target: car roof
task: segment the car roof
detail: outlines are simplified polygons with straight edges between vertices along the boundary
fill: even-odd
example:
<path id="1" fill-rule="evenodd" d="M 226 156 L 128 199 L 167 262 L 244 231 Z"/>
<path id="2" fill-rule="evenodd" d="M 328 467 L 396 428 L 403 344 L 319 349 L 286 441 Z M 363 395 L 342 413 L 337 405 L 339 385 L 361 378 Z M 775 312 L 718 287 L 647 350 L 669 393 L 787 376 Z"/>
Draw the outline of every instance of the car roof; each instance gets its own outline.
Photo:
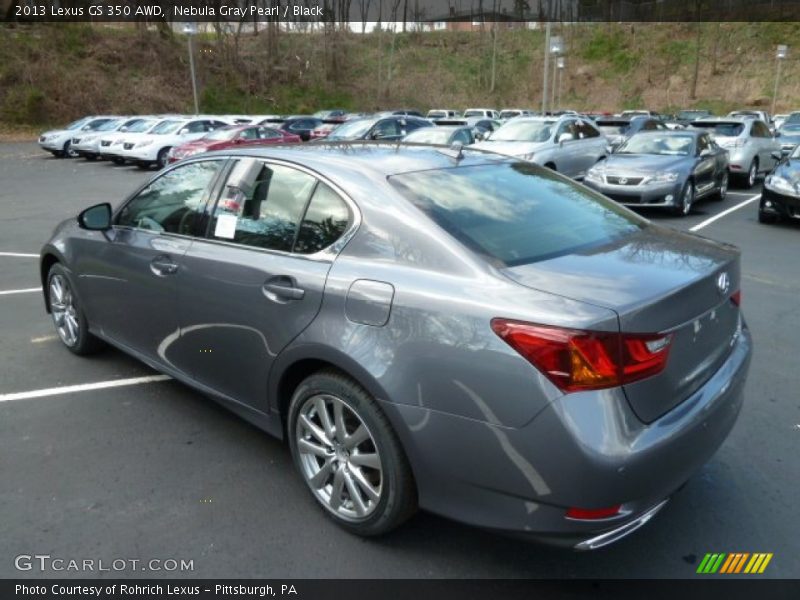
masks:
<path id="1" fill-rule="evenodd" d="M 269 158 L 297 163 L 317 171 L 322 174 L 334 177 L 347 173 L 370 173 L 381 178 L 402 173 L 449 168 L 456 166 L 472 166 L 480 164 L 494 164 L 506 162 L 515 162 L 512 158 L 468 147 L 462 149 L 462 158 L 457 160 L 453 156 L 433 147 L 425 145 L 406 145 L 396 142 L 327 142 L 323 141 L 311 144 L 263 146 L 217 152 L 204 155 L 249 156 L 259 158 Z"/>

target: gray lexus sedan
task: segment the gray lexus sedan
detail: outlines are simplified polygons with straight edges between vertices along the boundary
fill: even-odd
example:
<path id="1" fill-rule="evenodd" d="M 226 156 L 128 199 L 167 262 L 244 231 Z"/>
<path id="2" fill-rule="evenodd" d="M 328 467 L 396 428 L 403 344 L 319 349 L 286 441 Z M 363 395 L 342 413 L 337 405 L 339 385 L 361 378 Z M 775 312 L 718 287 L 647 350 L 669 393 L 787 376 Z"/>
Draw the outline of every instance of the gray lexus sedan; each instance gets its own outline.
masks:
<path id="1" fill-rule="evenodd" d="M 625 205 L 632 206 L 665 207 L 680 216 L 688 215 L 698 199 L 708 197 L 723 201 L 727 194 L 729 177 L 728 170 L 728 152 L 717 145 L 706 131 L 682 130 L 672 131 L 643 131 L 634 135 L 621 145 L 615 153 L 589 170 L 584 181 L 586 185 Z"/>
<path id="2" fill-rule="evenodd" d="M 751 338 L 740 311 L 740 255 L 734 247 L 657 226 L 568 178 L 529 162 L 476 150 L 357 142 L 240 150 L 203 154 L 162 171 L 117 206 L 99 204 L 60 224 L 40 253 L 45 305 L 66 348 L 79 355 L 90 354 L 107 342 L 218 401 L 267 432 L 287 440 L 298 471 L 316 502 L 342 527 L 364 536 L 388 532 L 421 508 L 474 525 L 586 550 L 614 542 L 645 524 L 716 451 L 738 419 L 751 351 Z"/>

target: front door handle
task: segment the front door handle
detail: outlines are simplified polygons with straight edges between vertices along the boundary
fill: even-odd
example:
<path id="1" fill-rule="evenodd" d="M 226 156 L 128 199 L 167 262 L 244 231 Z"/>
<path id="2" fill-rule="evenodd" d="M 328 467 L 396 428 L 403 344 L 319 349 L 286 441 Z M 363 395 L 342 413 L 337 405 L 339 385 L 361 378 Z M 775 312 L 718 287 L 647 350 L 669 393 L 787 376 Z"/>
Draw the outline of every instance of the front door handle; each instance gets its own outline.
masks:
<path id="1" fill-rule="evenodd" d="M 295 281 L 288 277 L 279 276 L 271 279 L 266 282 L 263 287 L 263 292 L 268 299 L 280 303 L 291 300 L 300 300 L 304 298 L 305 292 L 302 288 L 297 287 Z"/>
<path id="2" fill-rule="evenodd" d="M 168 255 L 159 255 L 152 259 L 150 263 L 150 269 L 155 275 L 160 276 L 170 275 L 176 273 L 179 267 Z"/>

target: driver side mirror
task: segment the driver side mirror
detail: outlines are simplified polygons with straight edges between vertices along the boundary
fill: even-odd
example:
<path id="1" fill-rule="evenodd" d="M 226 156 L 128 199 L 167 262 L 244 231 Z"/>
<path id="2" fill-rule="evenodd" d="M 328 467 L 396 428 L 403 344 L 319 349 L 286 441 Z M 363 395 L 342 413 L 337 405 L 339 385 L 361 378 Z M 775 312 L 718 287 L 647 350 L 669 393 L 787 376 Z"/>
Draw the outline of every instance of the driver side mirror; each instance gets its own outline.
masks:
<path id="1" fill-rule="evenodd" d="M 487 134 L 482 131 L 476 131 L 474 134 L 474 139 L 480 141 L 486 139 L 486 135 Z"/>
<path id="2" fill-rule="evenodd" d="M 110 203 L 103 203 L 88 208 L 82 211 L 77 218 L 79 227 L 86 230 L 95 231 L 105 231 L 111 229 L 112 209 Z"/>
<path id="3" fill-rule="evenodd" d="M 558 137 L 558 142 L 559 144 L 563 144 L 564 142 L 571 141 L 575 139 L 574 135 L 568 132 L 563 132 L 565 133 L 561 133 Z"/>
<path id="4" fill-rule="evenodd" d="M 771 157 L 777 161 L 781 161 L 783 158 L 782 152 L 777 151 L 773 151 L 772 153 L 771 151 Z"/>
<path id="5" fill-rule="evenodd" d="M 187 134 L 188 133 L 188 129 L 186 128 L 182 128 L 184 129 L 179 130 L 178 134 L 181 136 L 183 136 Z"/>

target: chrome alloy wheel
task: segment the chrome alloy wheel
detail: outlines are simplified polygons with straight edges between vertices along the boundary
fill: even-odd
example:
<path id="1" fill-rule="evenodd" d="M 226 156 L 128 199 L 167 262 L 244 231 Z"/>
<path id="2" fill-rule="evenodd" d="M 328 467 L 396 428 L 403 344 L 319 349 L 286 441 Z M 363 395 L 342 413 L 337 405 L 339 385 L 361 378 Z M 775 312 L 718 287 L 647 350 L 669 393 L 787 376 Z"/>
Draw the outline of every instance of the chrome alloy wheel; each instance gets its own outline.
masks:
<path id="1" fill-rule="evenodd" d="M 49 298 L 52 317 L 59 336 L 66 345 L 71 347 L 77 344 L 80 333 L 80 325 L 72 291 L 68 282 L 62 274 L 55 274 L 50 278 Z"/>
<path id="2" fill-rule="evenodd" d="M 369 517 L 376 509 L 380 501 L 383 488 L 383 469 L 378 450 L 372 435 L 360 417 L 341 399 L 329 394 L 318 394 L 308 398 L 300 410 L 296 423 L 295 433 L 301 470 L 306 481 L 319 501 L 337 517 L 353 522 L 361 521 Z"/>

